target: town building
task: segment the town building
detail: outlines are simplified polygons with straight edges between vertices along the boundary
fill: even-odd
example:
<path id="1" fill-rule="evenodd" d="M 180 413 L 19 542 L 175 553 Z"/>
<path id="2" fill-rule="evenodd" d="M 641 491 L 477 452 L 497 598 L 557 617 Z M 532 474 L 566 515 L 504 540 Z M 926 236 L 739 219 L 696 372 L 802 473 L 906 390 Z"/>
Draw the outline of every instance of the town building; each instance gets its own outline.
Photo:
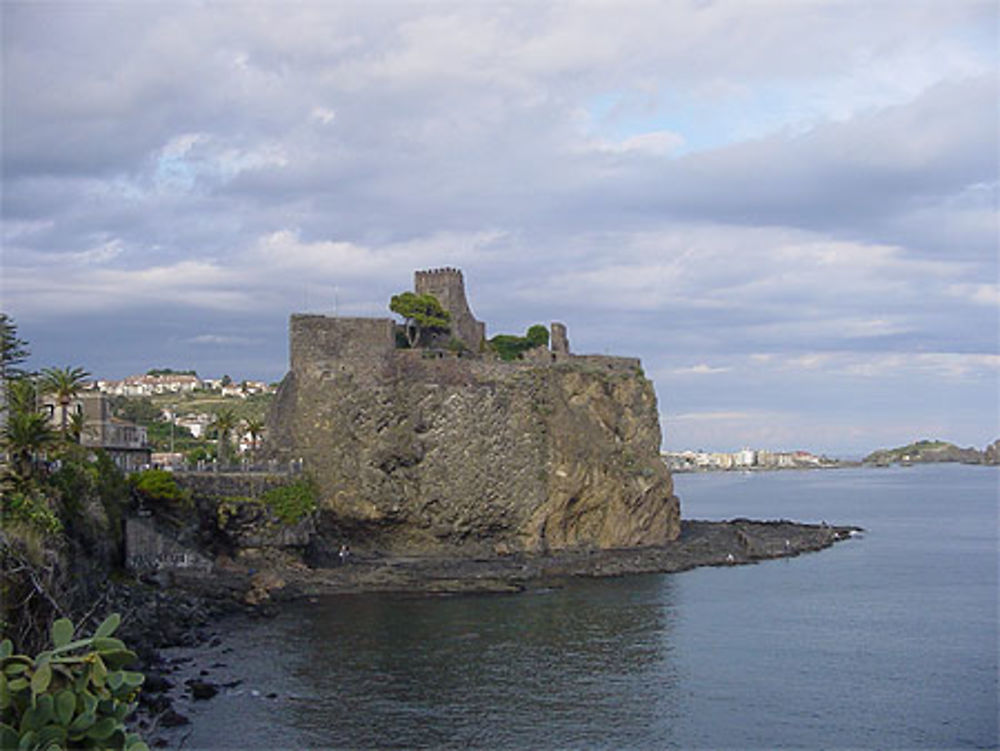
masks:
<path id="1" fill-rule="evenodd" d="M 66 406 L 68 420 L 73 414 L 83 415 L 83 429 L 80 435 L 80 444 L 86 447 L 103 449 L 123 472 L 134 472 L 150 464 L 151 452 L 146 427 L 113 416 L 107 395 L 95 390 L 79 392 Z M 63 422 L 62 405 L 50 395 L 43 398 L 41 407 L 46 411 L 51 426 L 55 429 L 61 429 Z"/>

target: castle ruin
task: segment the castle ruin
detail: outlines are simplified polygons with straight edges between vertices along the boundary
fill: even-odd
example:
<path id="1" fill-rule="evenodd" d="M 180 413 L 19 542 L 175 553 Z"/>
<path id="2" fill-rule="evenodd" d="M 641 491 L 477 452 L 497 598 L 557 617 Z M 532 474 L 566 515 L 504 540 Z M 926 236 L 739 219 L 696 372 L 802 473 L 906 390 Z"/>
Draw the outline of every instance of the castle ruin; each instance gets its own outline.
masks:
<path id="1" fill-rule="evenodd" d="M 307 369 L 319 372 L 350 372 L 358 374 L 384 372 L 385 364 L 406 359 L 453 356 L 454 348 L 449 346 L 450 340 L 458 340 L 464 348 L 462 354 L 470 371 L 490 370 L 495 367 L 516 367 L 520 364 L 533 366 L 571 361 L 610 371 L 635 371 L 641 366 L 638 358 L 597 355 L 576 355 L 571 353 L 565 323 L 552 322 L 550 328 L 550 345 L 525 352 L 523 361 L 501 362 L 489 355 L 481 356 L 486 344 L 486 325 L 474 317 L 467 300 L 462 271 L 452 268 L 415 271 L 414 286 L 416 294 L 432 294 L 450 314 L 450 332 L 431 339 L 429 347 L 413 350 L 399 348 L 403 325 L 390 318 L 346 317 L 315 314 L 292 314 L 290 321 L 290 370 L 296 373 Z"/>
<path id="2" fill-rule="evenodd" d="M 451 329 L 450 336 L 460 341 L 469 351 L 478 352 L 485 339 L 485 324 L 477 320 L 471 312 L 466 298 L 462 271 L 452 268 L 442 268 L 424 271 L 416 271 L 414 277 L 414 291 L 418 294 L 431 294 L 440 302 L 443 308 L 449 312 L 451 320 Z"/>
<path id="3" fill-rule="evenodd" d="M 356 318 L 293 314 L 290 321 L 290 370 L 277 391 L 268 425 L 268 451 L 274 459 L 301 461 L 319 489 L 318 544 L 334 549 L 346 539 L 354 549 L 425 553 L 462 550 L 478 555 L 498 550 L 542 552 L 567 548 L 612 548 L 659 544 L 676 538 L 680 530 L 679 503 L 672 493 L 671 477 L 659 455 L 661 438 L 655 392 L 636 358 L 571 354 L 565 325 L 552 323 L 549 344 L 526 350 L 520 358 L 508 362 L 485 346 L 485 327 L 470 311 L 460 270 L 416 271 L 415 291 L 434 295 L 451 316 L 451 331 L 423 347 L 407 348 L 402 324 L 390 318 Z"/>

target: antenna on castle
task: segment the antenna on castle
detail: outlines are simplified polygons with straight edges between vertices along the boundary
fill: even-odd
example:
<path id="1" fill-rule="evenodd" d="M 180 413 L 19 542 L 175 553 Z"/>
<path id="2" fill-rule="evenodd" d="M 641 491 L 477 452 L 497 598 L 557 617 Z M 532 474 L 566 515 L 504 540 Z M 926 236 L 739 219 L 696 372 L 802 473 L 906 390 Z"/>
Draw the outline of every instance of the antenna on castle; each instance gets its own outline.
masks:
<path id="1" fill-rule="evenodd" d="M 334 315 L 339 317 L 339 288 L 336 286 L 334 286 Z"/>

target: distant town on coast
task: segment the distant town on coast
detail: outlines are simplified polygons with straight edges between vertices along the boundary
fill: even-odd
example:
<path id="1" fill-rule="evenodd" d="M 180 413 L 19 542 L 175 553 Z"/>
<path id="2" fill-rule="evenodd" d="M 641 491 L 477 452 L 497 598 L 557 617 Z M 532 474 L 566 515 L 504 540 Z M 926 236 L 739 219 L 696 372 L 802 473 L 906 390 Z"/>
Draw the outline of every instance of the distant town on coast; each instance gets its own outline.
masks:
<path id="1" fill-rule="evenodd" d="M 933 463 L 952 463 L 994 465 L 1000 464 L 1000 438 L 981 451 L 973 447 L 962 448 L 946 441 L 924 439 L 901 447 L 876 450 L 860 460 L 849 460 L 816 455 L 808 451 L 776 451 L 747 448 L 734 452 L 678 451 L 666 451 L 661 453 L 669 469 L 674 472 L 775 470 L 794 469 L 830 469 L 848 467 L 928 464 Z"/>

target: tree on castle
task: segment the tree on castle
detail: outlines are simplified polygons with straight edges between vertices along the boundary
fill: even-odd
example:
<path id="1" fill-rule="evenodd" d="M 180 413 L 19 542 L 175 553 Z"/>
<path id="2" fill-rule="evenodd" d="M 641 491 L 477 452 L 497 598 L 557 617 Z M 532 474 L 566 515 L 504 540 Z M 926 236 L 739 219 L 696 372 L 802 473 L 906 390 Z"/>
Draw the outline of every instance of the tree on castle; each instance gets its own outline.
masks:
<path id="1" fill-rule="evenodd" d="M 449 331 L 450 314 L 441 305 L 435 296 L 428 294 L 416 294 L 412 292 L 404 292 L 391 298 L 389 307 L 391 311 L 396 313 L 405 319 L 405 331 L 408 344 L 411 348 L 415 347 L 425 334 L 442 333 Z"/>

